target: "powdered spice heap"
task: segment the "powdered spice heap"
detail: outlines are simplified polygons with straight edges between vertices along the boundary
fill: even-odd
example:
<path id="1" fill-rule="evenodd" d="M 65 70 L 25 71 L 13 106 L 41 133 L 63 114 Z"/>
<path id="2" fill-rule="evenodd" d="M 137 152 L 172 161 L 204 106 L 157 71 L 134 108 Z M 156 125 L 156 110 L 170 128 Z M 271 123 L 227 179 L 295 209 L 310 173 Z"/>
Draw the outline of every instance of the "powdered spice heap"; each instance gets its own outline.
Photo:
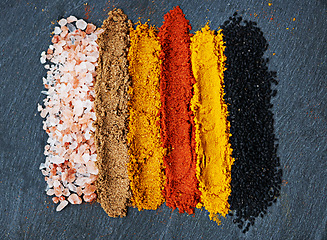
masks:
<path id="1" fill-rule="evenodd" d="M 130 101 L 130 115 L 128 139 L 130 146 L 130 162 L 128 166 L 128 171 L 131 182 L 132 198 L 132 202 L 139 210 L 146 209 L 156 209 L 162 204 L 164 200 L 162 192 L 164 184 L 163 161 L 163 151 L 160 133 L 160 124 L 159 112 L 161 104 L 159 89 L 160 69 L 160 61 L 159 57 L 160 49 L 160 44 L 157 38 L 157 32 L 154 27 L 150 27 L 145 23 L 137 26 L 135 31 L 132 27 L 130 34 L 131 40 L 131 45 L 128 55 L 128 59 L 130 64 L 129 69 L 132 81 L 132 85 L 130 89 L 131 100 Z"/>
<path id="2" fill-rule="evenodd" d="M 194 96 L 190 104 L 195 115 L 196 131 L 196 150 L 198 158 L 197 167 L 197 174 L 199 181 L 199 188 L 202 193 L 201 197 L 201 201 L 210 214 L 210 218 L 220 223 L 218 217 L 218 213 L 225 217 L 228 212 L 229 208 L 228 198 L 231 192 L 230 184 L 231 178 L 231 167 L 233 160 L 231 156 L 232 152 L 229 142 L 229 123 L 227 120 L 227 106 L 224 101 L 223 78 L 225 56 L 223 52 L 225 48 L 223 45 L 221 29 L 216 35 L 207 24 L 202 30 L 197 32 L 191 39 L 192 65 L 193 73 L 196 80 L 194 87 Z"/>
<path id="3" fill-rule="evenodd" d="M 200 192 L 198 189 L 198 181 L 196 177 L 195 132 L 193 114 L 190 108 L 190 103 L 193 93 L 193 85 L 195 82 L 192 72 L 191 67 L 190 36 L 189 32 L 191 28 L 188 21 L 180 8 L 176 7 L 164 16 L 165 21 L 160 29 L 159 37 L 162 48 L 160 56 L 162 60 L 160 90 L 162 102 L 161 113 L 161 117 L 162 139 L 163 145 L 167 150 L 167 154 L 164 158 L 165 172 L 167 177 L 165 187 L 163 192 L 166 199 L 166 205 L 174 209 L 178 207 L 180 212 L 194 213 L 194 209 L 200 199 Z"/>
<path id="4" fill-rule="evenodd" d="M 127 164 L 129 160 L 127 137 L 128 117 L 129 117 L 127 104 L 129 99 L 128 90 L 130 83 L 127 55 L 129 44 L 129 28 L 133 25 L 127 17 L 120 9 L 116 9 L 108 13 L 109 17 L 103 22 L 102 28 L 104 31 L 99 37 L 97 41 L 99 48 L 99 55 L 95 91 L 96 95 L 95 102 L 95 107 L 97 119 L 94 125 L 96 130 L 95 135 L 97 150 L 97 165 L 99 169 L 97 184 L 98 199 L 101 205 L 108 215 L 112 217 L 125 216 L 130 202 L 131 193 L 129 185 L 130 183 L 127 172 Z"/>

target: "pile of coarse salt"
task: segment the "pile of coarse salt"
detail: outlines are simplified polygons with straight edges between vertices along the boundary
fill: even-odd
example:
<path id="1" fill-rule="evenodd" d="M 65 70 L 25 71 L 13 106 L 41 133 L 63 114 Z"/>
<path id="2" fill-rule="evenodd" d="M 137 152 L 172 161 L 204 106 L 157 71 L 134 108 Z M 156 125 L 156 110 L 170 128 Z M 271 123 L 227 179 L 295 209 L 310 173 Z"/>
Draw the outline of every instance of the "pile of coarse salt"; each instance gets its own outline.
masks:
<path id="1" fill-rule="evenodd" d="M 60 26 L 55 27 L 52 42 L 47 52 L 42 52 L 40 60 L 47 70 L 47 77 L 42 80 L 47 91 L 41 91 L 47 96 L 44 100 L 44 108 L 38 104 L 38 110 L 44 119 L 43 128 L 49 135 L 45 149 L 46 161 L 39 166 L 47 183 L 46 194 L 53 197 L 53 203 L 60 203 L 55 210 L 61 211 L 69 202 L 73 204 L 81 204 L 83 200 L 88 203 L 96 199 L 96 188 L 94 184 L 98 173 L 95 163 L 96 159 L 96 149 L 93 136 L 94 129 L 92 124 L 96 118 L 94 110 L 94 91 L 93 82 L 96 75 L 95 69 L 99 55 L 98 46 L 96 42 L 97 36 L 104 31 L 91 24 L 87 24 L 83 19 L 78 20 L 73 16 L 63 19 L 58 22 Z"/>

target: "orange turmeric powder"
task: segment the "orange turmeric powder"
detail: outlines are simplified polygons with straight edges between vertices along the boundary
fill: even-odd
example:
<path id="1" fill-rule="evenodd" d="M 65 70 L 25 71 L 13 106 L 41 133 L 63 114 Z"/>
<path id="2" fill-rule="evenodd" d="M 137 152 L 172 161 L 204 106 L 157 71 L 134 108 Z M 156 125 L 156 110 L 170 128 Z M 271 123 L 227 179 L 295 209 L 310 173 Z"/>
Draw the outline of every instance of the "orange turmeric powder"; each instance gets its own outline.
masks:
<path id="1" fill-rule="evenodd" d="M 228 198 L 231 192 L 230 182 L 231 180 L 231 166 L 234 160 L 231 156 L 232 150 L 229 141 L 229 128 L 230 124 L 227 119 L 228 112 L 226 103 L 223 98 L 224 94 L 223 85 L 224 87 L 223 77 L 225 56 L 224 55 L 223 36 L 221 30 L 216 34 L 207 24 L 191 38 L 191 54 L 192 68 L 196 83 L 194 86 L 194 95 L 191 101 L 191 108 L 195 115 L 196 135 L 197 171 L 197 175 L 199 182 L 199 188 L 201 192 L 201 204 L 196 207 L 204 206 L 208 210 L 210 219 L 215 221 L 220 225 L 219 214 L 225 217 L 229 210 Z"/>
<path id="2" fill-rule="evenodd" d="M 129 64 L 129 70 L 132 80 L 132 84 L 129 90 L 130 97 L 129 108 L 130 114 L 128 140 L 130 147 L 129 151 L 130 159 L 128 166 L 128 172 L 131 183 L 130 184 L 132 192 L 132 202 L 139 210 L 146 209 L 156 210 L 164 201 L 162 192 L 164 185 L 163 161 L 164 149 L 162 148 L 159 119 L 159 111 L 161 104 L 159 89 L 160 67 L 160 58 L 159 60 L 160 46 L 155 27 L 139 23 L 135 30 L 131 27 L 130 32 L 130 47 L 128 56 Z"/>

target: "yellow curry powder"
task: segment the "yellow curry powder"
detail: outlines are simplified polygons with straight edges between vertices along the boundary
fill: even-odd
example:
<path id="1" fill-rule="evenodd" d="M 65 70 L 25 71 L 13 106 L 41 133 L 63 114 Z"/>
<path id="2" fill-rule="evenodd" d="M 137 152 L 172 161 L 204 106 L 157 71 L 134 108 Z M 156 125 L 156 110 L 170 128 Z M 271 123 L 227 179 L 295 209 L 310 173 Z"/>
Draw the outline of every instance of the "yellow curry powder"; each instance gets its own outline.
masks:
<path id="1" fill-rule="evenodd" d="M 195 115 L 196 133 L 197 171 L 197 175 L 199 182 L 199 188 L 201 192 L 201 202 L 210 214 L 210 219 L 220 223 L 218 216 L 220 214 L 225 217 L 229 210 L 228 198 L 231 192 L 230 182 L 231 180 L 231 166 L 234 160 L 231 156 L 232 150 L 229 141 L 229 122 L 227 118 L 228 113 L 226 105 L 223 98 L 224 94 L 223 86 L 224 88 L 223 73 L 225 69 L 224 62 L 226 58 L 224 54 L 223 37 L 221 29 L 216 35 L 207 24 L 201 31 L 197 31 L 191 40 L 191 53 L 192 68 L 196 83 L 194 86 L 194 95 L 191 102 L 191 108 Z"/>
<path id="2" fill-rule="evenodd" d="M 129 104 L 129 108 L 130 114 L 128 140 L 130 147 L 129 151 L 130 159 L 128 166 L 128 172 L 131 182 L 132 198 L 132 202 L 139 210 L 146 209 L 156 210 L 164 201 L 162 192 L 164 185 L 163 159 L 164 151 L 161 140 L 160 129 L 160 122 L 159 110 L 161 105 L 159 89 L 160 69 L 160 61 L 159 56 L 161 48 L 157 36 L 157 31 L 153 26 L 149 27 L 147 23 L 137 25 L 135 31 L 132 27 L 130 30 L 130 47 L 128 55 L 130 75 L 132 79 L 132 85 L 129 91 L 131 98 Z"/>

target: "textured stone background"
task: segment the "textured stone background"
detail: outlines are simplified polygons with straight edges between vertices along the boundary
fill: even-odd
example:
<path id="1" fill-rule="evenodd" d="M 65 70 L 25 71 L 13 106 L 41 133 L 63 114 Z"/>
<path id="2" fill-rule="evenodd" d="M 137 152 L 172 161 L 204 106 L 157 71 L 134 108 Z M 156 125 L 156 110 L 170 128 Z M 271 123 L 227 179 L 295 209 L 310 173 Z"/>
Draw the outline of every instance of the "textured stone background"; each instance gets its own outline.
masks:
<path id="1" fill-rule="evenodd" d="M 0 0 L 0 116 L 0 190 L 1 194 L 0 215 L 0 239 L 7 239 L 194 239 L 327 239 L 327 172 L 326 160 L 327 126 L 326 98 L 327 88 L 326 70 L 327 0 L 313 1 L 297 0 L 291 1 L 271 0 L 272 5 L 268 6 L 268 1 L 244 1 L 240 0 L 214 1 L 156 1 L 54 0 L 25 1 L 21 0 Z M 43 88 L 41 79 L 47 73 L 39 61 L 40 53 L 50 45 L 50 33 L 55 26 L 50 22 L 72 15 L 85 19 L 85 5 L 87 1 L 91 9 L 89 20 L 99 26 L 113 6 L 122 8 L 127 15 L 135 22 L 140 18 L 142 22 L 150 18 L 153 25 L 161 26 L 164 14 L 174 6 L 180 5 L 195 31 L 210 20 L 214 30 L 237 10 L 245 19 L 257 21 L 270 45 L 266 55 L 271 59 L 269 66 L 270 70 L 277 71 L 279 83 L 277 96 L 273 99 L 276 135 L 279 140 L 278 152 L 284 173 L 285 182 L 279 201 L 271 207 L 265 217 L 257 219 L 255 226 L 247 234 L 242 234 L 229 217 L 223 219 L 221 227 L 209 220 L 206 211 L 197 210 L 194 216 L 173 212 L 164 205 L 159 210 L 139 212 L 135 209 L 130 209 L 127 217 L 120 219 L 109 218 L 97 203 L 90 205 L 70 206 L 60 213 L 55 213 L 55 206 L 43 191 L 46 185 L 38 168 L 40 163 L 44 161 L 43 148 L 47 139 L 42 127 L 42 120 L 37 111 L 37 105 L 45 97 L 40 93 Z"/>

